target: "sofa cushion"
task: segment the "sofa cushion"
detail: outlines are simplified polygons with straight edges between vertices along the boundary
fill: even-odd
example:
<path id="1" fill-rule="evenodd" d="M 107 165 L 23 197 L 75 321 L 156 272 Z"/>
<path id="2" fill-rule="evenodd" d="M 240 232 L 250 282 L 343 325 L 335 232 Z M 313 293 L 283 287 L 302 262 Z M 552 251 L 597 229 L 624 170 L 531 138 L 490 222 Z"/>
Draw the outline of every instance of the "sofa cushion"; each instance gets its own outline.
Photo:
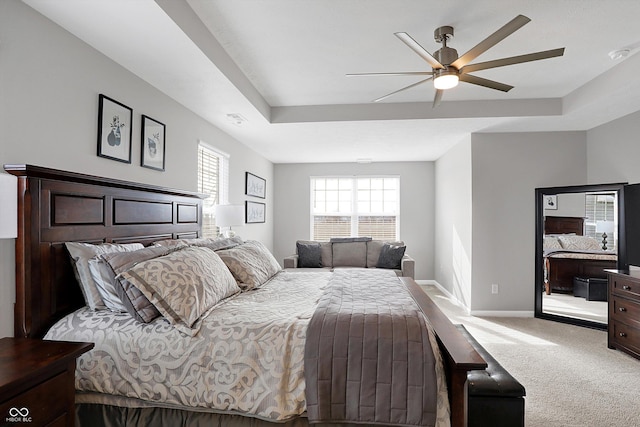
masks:
<path id="1" fill-rule="evenodd" d="M 387 243 L 397 246 L 405 246 L 405 243 L 402 241 L 398 241 L 388 242 L 381 240 L 373 240 L 367 243 L 367 268 L 373 268 L 377 266 L 381 251 L 384 244 Z"/>
<path id="2" fill-rule="evenodd" d="M 336 242 L 332 243 L 333 259 L 333 267 L 341 267 L 345 266 L 354 267 L 360 267 L 365 268 L 367 264 L 367 242 L 363 241 L 358 242 L 348 242 L 342 243 Z"/>
<path id="3" fill-rule="evenodd" d="M 375 265 L 379 268 L 394 269 L 401 269 L 401 261 L 404 255 L 407 246 L 402 246 L 392 245 L 388 243 L 385 243 L 382 248 L 380 254 L 377 265 Z"/>
<path id="4" fill-rule="evenodd" d="M 296 243 L 298 258 L 298 268 L 318 268 L 322 267 L 322 255 L 320 243 L 306 243 L 298 242 Z"/>

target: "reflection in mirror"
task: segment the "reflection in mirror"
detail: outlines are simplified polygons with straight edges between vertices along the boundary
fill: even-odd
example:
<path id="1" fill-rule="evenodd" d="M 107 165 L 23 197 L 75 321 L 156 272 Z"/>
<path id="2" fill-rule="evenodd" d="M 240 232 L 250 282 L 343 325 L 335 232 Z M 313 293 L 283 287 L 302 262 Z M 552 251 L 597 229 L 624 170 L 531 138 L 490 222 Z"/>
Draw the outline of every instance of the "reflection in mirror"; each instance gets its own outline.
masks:
<path id="1" fill-rule="evenodd" d="M 557 187 L 536 190 L 537 221 L 536 252 L 536 316 L 605 329 L 607 322 L 607 275 L 605 270 L 618 268 L 619 201 L 622 185 L 613 184 L 600 186 Z"/>

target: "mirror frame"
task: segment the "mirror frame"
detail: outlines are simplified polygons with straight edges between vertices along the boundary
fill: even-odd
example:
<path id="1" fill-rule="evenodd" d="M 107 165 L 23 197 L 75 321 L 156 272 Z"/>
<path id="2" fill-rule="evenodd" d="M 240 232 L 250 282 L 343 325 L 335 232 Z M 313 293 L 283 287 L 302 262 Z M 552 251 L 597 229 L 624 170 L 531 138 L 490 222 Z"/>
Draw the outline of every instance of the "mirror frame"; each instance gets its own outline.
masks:
<path id="1" fill-rule="evenodd" d="M 617 269 L 626 269 L 626 248 L 624 216 L 624 193 L 623 189 L 626 183 L 612 183 L 610 184 L 601 184 L 539 188 L 535 188 L 535 207 L 536 211 L 535 240 L 535 304 L 534 317 L 539 318 L 598 329 L 607 330 L 607 324 L 548 313 L 544 313 L 542 308 L 544 286 L 543 249 L 544 221 L 544 214 L 543 195 L 597 192 L 617 192 L 618 212 L 618 250 Z"/>

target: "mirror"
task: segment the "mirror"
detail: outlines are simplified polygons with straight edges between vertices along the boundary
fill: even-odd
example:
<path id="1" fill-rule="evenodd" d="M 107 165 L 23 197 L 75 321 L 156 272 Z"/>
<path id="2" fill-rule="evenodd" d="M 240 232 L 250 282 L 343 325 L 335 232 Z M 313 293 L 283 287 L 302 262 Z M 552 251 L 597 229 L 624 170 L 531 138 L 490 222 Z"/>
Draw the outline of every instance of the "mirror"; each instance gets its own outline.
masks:
<path id="1" fill-rule="evenodd" d="M 606 330 L 608 314 L 606 269 L 617 269 L 624 265 L 624 246 L 623 184 L 536 188 L 536 210 L 535 317 L 548 319 Z"/>

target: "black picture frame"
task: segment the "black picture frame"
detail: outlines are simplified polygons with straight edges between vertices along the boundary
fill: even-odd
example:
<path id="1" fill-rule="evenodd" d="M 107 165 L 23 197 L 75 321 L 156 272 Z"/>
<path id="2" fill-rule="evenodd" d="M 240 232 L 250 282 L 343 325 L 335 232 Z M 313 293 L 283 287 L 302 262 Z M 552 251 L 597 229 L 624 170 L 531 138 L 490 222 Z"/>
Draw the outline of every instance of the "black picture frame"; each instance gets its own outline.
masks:
<path id="1" fill-rule="evenodd" d="M 133 118 L 133 110 L 129 107 L 103 94 L 99 94 L 99 100 L 97 142 L 97 156 L 126 163 L 131 163 L 132 136 Z"/>
<path id="2" fill-rule="evenodd" d="M 245 201 L 245 221 L 247 224 L 254 223 L 265 223 L 266 219 L 266 205 L 265 203 L 250 201 Z"/>
<path id="3" fill-rule="evenodd" d="M 245 176 L 245 194 L 248 196 L 256 197 L 264 199 L 266 198 L 266 180 L 256 175 L 246 171 Z"/>
<path id="4" fill-rule="evenodd" d="M 142 115 L 141 126 L 141 166 L 147 168 L 165 172 L 166 150 L 166 126 L 162 123 L 146 115 Z"/>

